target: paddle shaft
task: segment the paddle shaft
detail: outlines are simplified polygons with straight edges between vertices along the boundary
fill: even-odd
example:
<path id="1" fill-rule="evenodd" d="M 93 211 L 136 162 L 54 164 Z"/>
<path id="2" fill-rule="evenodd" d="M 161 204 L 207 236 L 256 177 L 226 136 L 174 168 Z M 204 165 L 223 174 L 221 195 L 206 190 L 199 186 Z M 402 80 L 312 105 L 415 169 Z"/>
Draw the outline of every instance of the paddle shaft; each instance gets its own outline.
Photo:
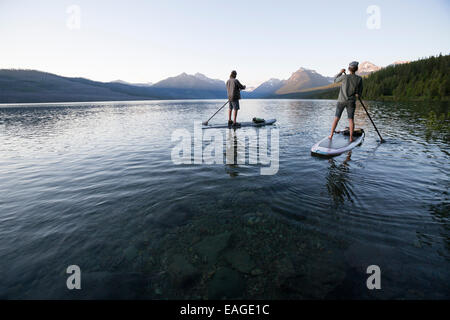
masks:
<path id="1" fill-rule="evenodd" d="M 222 109 L 230 102 L 228 100 L 224 105 L 215 112 L 206 122 L 203 123 L 206 125 L 207 125 L 210 120 Z"/>
<path id="2" fill-rule="evenodd" d="M 369 118 L 376 131 L 380 138 L 381 142 L 384 142 L 384 140 L 378 130 L 375 124 L 367 110 L 360 97 L 358 97 L 360 102 Z"/>

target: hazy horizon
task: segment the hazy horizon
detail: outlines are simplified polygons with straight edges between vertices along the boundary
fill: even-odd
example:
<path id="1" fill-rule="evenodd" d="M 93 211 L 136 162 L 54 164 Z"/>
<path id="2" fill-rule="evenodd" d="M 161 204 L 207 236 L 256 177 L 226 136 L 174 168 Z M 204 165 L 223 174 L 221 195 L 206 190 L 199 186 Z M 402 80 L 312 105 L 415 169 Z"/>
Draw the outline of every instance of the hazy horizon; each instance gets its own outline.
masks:
<path id="1" fill-rule="evenodd" d="M 9 48 L 0 52 L 0 69 L 33 69 L 70 77 L 81 77 L 104 82 L 120 80 L 132 83 L 152 83 L 184 73 L 193 74 L 198 72 L 215 79 L 226 80 L 231 70 L 236 68 L 240 80 L 249 86 L 255 86 L 271 78 L 285 79 L 301 67 L 314 70 L 325 76 L 332 76 L 352 60 L 369 61 L 382 67 L 399 60 L 415 60 L 433 55 L 450 53 L 450 4 L 445 1 L 400 1 L 393 3 L 386 1 L 346 1 L 345 5 L 333 2 L 273 1 L 222 2 L 198 1 L 194 3 L 185 1 L 135 1 L 132 5 L 124 2 L 120 3 L 77 1 L 47 1 L 43 3 L 4 0 L 0 2 L 0 35 Z M 370 5 L 376 5 L 376 13 Z"/>

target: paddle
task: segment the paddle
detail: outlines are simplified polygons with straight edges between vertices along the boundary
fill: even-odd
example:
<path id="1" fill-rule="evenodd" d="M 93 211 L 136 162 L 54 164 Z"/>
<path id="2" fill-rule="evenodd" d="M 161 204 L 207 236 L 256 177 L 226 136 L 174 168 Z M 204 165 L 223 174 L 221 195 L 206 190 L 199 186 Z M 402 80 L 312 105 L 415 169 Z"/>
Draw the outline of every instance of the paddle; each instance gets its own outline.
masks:
<path id="1" fill-rule="evenodd" d="M 202 123 L 202 124 L 206 126 L 207 124 L 208 126 L 208 123 L 219 111 L 227 105 L 229 101 L 228 101 L 219 109 L 206 121 Z"/>
<path id="2" fill-rule="evenodd" d="M 382 137 L 377 128 L 371 117 L 362 101 L 360 97 L 358 95 L 358 98 L 365 111 L 374 127 L 376 131 L 380 138 L 380 142 L 382 143 L 386 141 L 382 138 Z"/>

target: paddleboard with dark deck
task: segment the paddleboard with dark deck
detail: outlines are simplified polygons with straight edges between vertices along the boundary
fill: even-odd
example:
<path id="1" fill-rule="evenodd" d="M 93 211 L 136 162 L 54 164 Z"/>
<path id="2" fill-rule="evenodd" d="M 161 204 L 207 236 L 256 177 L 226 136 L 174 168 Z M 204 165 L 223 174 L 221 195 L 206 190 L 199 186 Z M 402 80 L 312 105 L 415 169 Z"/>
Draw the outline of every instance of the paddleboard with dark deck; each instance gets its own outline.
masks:
<path id="1" fill-rule="evenodd" d="M 352 143 L 349 139 L 348 131 L 336 132 L 331 140 L 326 137 L 314 145 L 311 149 L 311 154 L 321 156 L 329 156 L 329 157 L 338 155 L 350 150 L 362 143 L 365 136 L 364 129 L 359 129 L 355 131 Z"/>
<path id="2" fill-rule="evenodd" d="M 202 129 L 217 128 L 228 128 L 232 129 L 233 128 L 252 127 L 259 127 L 263 126 L 270 125 L 274 124 L 276 121 L 276 119 L 268 119 L 270 120 L 266 120 L 263 122 L 258 123 L 252 122 L 240 122 L 240 125 L 236 127 L 226 124 L 221 124 L 203 125 Z"/>

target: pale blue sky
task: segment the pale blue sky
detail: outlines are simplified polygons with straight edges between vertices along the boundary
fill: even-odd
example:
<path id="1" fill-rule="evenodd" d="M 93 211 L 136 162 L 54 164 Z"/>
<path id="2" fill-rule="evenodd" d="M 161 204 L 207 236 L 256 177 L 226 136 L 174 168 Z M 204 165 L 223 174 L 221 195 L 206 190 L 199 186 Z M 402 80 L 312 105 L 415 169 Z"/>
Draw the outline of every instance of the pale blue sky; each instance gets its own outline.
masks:
<path id="1" fill-rule="evenodd" d="M 300 67 L 313 69 L 329 77 L 353 60 L 368 61 L 383 66 L 398 60 L 411 60 L 431 55 L 450 52 L 450 0 L 412 1 L 350 1 L 298 1 L 244 1 L 204 0 L 126 1 L 44 1 L 0 0 L 0 68 L 31 68 L 67 76 L 79 76 L 102 81 L 121 79 L 132 82 L 153 82 L 184 72 L 190 73 L 201 72 L 212 78 L 226 79 L 232 69 L 238 70 L 238 77 L 243 83 L 254 85 L 273 77 L 285 79 Z M 381 29 L 370 30 L 366 25 L 369 14 L 365 11 L 369 5 L 378 5 L 381 11 Z M 68 14 L 65 9 L 74 4 L 81 8 L 81 23 L 79 31 L 67 28 Z"/>

